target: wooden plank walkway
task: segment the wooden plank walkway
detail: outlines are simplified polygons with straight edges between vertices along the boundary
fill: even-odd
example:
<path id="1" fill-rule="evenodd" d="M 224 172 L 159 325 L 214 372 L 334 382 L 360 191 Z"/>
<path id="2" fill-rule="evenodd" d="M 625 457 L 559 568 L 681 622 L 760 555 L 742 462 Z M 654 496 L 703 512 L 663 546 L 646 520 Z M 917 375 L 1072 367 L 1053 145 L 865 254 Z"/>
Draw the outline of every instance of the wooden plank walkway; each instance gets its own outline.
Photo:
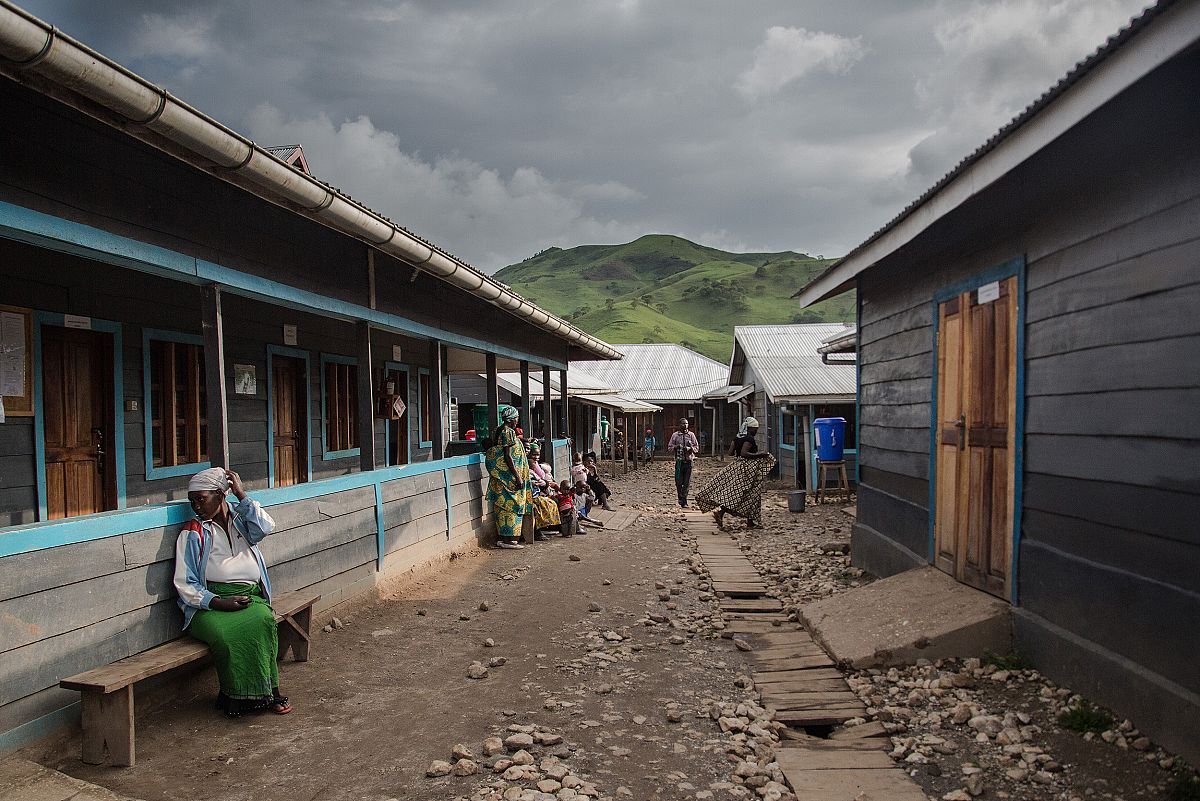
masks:
<path id="1" fill-rule="evenodd" d="M 753 648 L 745 654 L 753 664 L 752 676 L 763 705 L 774 712 L 775 719 L 797 729 L 838 727 L 825 739 L 797 733 L 781 742 L 775 758 L 799 801 L 927 801 L 926 795 L 884 751 L 891 745 L 883 725 L 877 721 L 844 728 L 845 721 L 866 716 L 866 707 L 850 689 L 831 659 L 801 626 L 786 619 L 781 601 L 766 596 L 767 587 L 760 574 L 733 541 L 717 529 L 709 517 L 694 515 L 687 517 L 688 531 L 697 535 L 697 549 L 717 594 L 727 636 L 737 636 Z"/>
<path id="2" fill-rule="evenodd" d="M 597 508 L 593 508 L 590 513 L 590 517 L 604 524 L 604 529 L 617 530 L 622 530 L 633 524 L 640 516 L 640 512 L 633 510 L 621 509 L 610 511 Z"/>

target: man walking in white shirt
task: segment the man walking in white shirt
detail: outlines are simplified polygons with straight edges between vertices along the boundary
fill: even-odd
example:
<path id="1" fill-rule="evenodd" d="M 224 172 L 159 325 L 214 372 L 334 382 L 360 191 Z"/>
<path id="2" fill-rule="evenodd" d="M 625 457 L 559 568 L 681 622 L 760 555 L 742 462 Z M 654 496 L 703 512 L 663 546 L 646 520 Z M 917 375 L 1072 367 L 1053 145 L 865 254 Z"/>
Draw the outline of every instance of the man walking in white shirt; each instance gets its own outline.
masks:
<path id="1" fill-rule="evenodd" d="M 699 444 L 695 435 L 689 429 L 689 422 L 685 417 L 678 421 L 677 431 L 673 433 L 668 443 L 668 451 L 675 455 L 675 481 L 677 489 L 679 506 L 687 509 L 687 499 L 694 458 L 699 451 Z"/>

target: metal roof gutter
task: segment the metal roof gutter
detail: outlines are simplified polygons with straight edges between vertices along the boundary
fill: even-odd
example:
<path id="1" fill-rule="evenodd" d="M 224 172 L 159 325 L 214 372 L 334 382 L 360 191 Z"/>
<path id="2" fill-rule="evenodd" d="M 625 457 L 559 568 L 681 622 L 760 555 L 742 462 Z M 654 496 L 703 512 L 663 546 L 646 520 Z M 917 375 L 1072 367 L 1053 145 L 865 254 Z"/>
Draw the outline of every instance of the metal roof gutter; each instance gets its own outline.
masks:
<path id="1" fill-rule="evenodd" d="M 833 297 L 855 286 L 858 275 L 917 238 L 931 226 L 986 189 L 1154 69 L 1169 61 L 1195 43 L 1200 31 L 1200 3 L 1160 0 L 1075 68 L 886 225 L 794 295 L 803 307 Z M 1124 46 L 1136 36 L 1137 47 Z"/>
<path id="2" fill-rule="evenodd" d="M 272 202 L 285 201 L 314 219 L 509 312 L 524 321 L 605 359 L 620 359 L 623 355 L 606 343 L 534 305 L 487 276 L 329 186 L 294 168 L 253 142 L 174 97 L 167 92 L 5 0 L 0 0 L 0 57 L 12 71 L 33 73 L 114 112 L 133 126 L 153 132 L 181 148 L 184 154 L 204 168 L 214 166 L 243 178 L 259 189 L 254 193 Z"/>

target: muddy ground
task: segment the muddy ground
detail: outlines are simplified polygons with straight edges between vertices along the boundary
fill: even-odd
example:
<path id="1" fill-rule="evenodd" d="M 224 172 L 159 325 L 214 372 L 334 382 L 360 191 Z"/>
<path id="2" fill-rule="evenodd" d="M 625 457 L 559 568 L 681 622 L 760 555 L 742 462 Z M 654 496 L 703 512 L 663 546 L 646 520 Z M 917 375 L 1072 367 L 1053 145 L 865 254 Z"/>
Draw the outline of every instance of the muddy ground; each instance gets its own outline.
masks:
<path id="1" fill-rule="evenodd" d="M 752 697 L 736 684 L 748 671 L 744 655 L 709 625 L 715 609 L 683 562 L 691 552 L 679 522 L 669 462 L 611 481 L 618 507 L 640 509 L 643 517 L 629 529 L 538 543 L 521 551 L 490 550 L 469 554 L 400 584 L 382 601 L 362 608 L 335 610 L 344 627 L 315 633 L 311 662 L 282 664 L 284 689 L 296 708 L 289 716 L 260 715 L 230 722 L 211 708 L 217 681 L 209 668 L 139 697 L 137 767 L 125 769 L 88 766 L 78 760 L 78 739 L 62 739 L 25 752 L 27 757 L 141 800 L 215 798 L 230 801 L 432 800 L 499 796 L 509 784 L 489 767 L 483 750 L 486 737 L 530 734 L 532 759 L 582 796 L 654 800 L 756 797 L 731 778 L 737 744 L 710 716 L 711 705 Z M 980 763 L 987 774 L 980 799 L 1161 798 L 1171 773 L 1158 765 L 1170 755 L 1137 751 L 1059 730 L 1046 715 L 1038 681 L 982 682 L 978 702 L 996 714 L 1030 708 L 1040 731 L 1030 741 L 1044 746 L 1062 768 L 1049 784 L 1005 780 L 989 748 L 975 742 L 976 732 L 884 712 L 898 739 L 940 734 L 955 745 L 909 768 L 934 799 L 962 787 L 963 765 Z M 871 581 L 849 565 L 839 546 L 849 538 L 850 519 L 835 504 L 790 515 L 782 490 L 771 490 L 765 502 L 766 530 L 738 537 L 778 595 L 791 605 Z M 435 759 L 452 762 L 454 746 L 465 745 L 482 771 L 472 775 L 425 776 Z M 720 465 L 702 459 L 693 478 L 693 494 Z M 491 664 L 484 679 L 467 678 L 471 663 Z M 891 680 L 875 676 L 888 694 Z"/>

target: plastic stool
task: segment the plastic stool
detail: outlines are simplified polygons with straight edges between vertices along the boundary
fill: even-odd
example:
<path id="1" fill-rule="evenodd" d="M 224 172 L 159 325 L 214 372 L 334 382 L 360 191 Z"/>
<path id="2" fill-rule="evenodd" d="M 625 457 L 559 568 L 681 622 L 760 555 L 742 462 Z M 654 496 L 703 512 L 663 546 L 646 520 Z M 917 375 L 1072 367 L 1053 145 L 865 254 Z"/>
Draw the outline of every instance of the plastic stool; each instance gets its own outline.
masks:
<path id="1" fill-rule="evenodd" d="M 844 492 L 846 504 L 850 502 L 850 490 L 847 473 L 844 461 L 836 461 L 826 462 L 818 461 L 818 477 L 816 491 L 816 503 L 824 503 L 825 495 L 830 491 L 827 487 L 828 471 L 836 469 L 834 476 L 838 482 L 833 489 L 838 492 Z"/>

